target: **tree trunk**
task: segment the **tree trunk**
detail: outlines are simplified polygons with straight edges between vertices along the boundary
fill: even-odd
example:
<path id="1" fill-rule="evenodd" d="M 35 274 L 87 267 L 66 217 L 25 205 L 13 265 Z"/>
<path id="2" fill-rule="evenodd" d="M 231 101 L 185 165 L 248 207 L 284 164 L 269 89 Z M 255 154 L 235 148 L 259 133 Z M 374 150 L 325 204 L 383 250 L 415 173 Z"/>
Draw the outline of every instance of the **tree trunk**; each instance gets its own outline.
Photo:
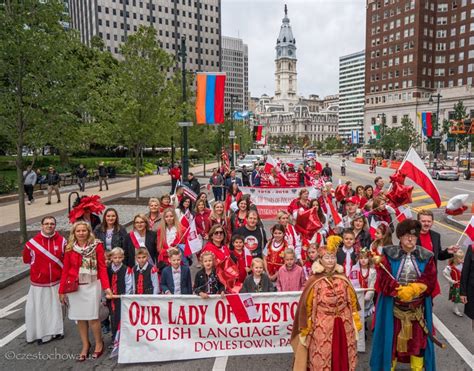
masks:
<path id="1" fill-rule="evenodd" d="M 135 154 L 136 174 L 136 199 L 138 200 L 140 196 L 140 176 L 139 172 L 140 168 L 140 146 L 138 145 L 136 145 L 135 150 Z"/>
<path id="2" fill-rule="evenodd" d="M 59 149 L 60 165 L 64 167 L 64 166 L 68 165 L 69 161 L 69 158 L 67 152 L 63 149 Z"/>
<path id="3" fill-rule="evenodd" d="M 23 169 L 23 161 L 22 152 L 23 144 L 22 135 L 21 133 L 18 141 L 17 150 L 16 166 L 17 174 L 18 193 L 19 201 L 19 211 L 20 233 L 20 243 L 24 244 L 27 240 L 26 212 L 25 205 L 25 194 L 24 190 Z"/>

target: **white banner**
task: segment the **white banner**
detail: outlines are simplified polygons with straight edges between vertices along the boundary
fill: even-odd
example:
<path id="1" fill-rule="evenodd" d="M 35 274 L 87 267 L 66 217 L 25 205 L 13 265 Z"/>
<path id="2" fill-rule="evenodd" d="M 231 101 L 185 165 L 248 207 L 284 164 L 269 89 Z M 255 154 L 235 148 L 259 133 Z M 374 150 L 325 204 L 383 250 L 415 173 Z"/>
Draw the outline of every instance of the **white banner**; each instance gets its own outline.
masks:
<path id="1" fill-rule="evenodd" d="M 311 189 L 306 187 L 298 188 L 271 188 L 249 187 L 239 187 L 243 194 L 250 194 L 252 202 L 257 208 L 262 219 L 275 219 L 279 210 L 286 210 L 291 202 L 298 197 L 301 189 Z"/>
<path id="2" fill-rule="evenodd" d="M 268 293 L 252 294 L 260 318 L 239 325 L 227 301 L 216 294 L 206 300 L 197 296 L 187 295 L 166 296 L 162 295 L 130 295 L 122 296 L 122 310 L 120 342 L 118 363 L 134 363 L 172 361 L 202 358 L 256 354 L 289 353 L 293 352 L 289 343 L 295 313 L 301 292 L 284 292 L 282 293 Z M 365 338 L 361 332 L 358 346 L 358 350 Z"/>

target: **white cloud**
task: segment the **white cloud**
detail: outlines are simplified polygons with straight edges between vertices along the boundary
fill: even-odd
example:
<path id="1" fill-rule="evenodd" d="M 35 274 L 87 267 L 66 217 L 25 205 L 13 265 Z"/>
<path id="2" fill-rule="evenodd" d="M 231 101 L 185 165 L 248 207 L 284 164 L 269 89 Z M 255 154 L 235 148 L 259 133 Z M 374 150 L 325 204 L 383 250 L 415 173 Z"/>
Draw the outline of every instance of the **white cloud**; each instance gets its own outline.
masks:
<path id="1" fill-rule="evenodd" d="M 365 0 L 222 0 L 222 35 L 242 38 L 249 48 L 249 88 L 252 96 L 259 96 L 263 93 L 274 95 L 274 73 L 275 45 L 284 13 L 284 4 L 288 4 L 288 15 L 296 42 L 297 49 L 298 95 L 317 94 L 321 96 L 338 93 L 338 79 L 339 57 L 363 50 L 365 46 Z"/>

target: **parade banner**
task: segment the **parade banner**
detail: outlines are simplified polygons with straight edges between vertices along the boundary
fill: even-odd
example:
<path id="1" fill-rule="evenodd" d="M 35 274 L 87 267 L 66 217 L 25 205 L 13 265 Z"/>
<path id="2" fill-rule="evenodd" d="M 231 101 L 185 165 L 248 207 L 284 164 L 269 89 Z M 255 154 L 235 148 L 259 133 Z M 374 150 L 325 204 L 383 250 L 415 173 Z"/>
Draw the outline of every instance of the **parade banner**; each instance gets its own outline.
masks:
<path id="1" fill-rule="evenodd" d="M 280 182 L 278 178 L 274 179 L 275 184 L 272 184 L 271 180 L 270 179 L 270 174 L 264 173 L 261 174 L 260 183 L 260 187 L 265 188 L 276 188 L 280 187 Z M 284 174 L 286 178 L 285 183 L 285 188 L 288 188 L 299 187 L 299 174 L 295 172 L 295 173 L 288 172 Z"/>
<path id="2" fill-rule="evenodd" d="M 275 219 L 279 210 L 287 210 L 288 206 L 294 199 L 298 197 L 300 190 L 304 188 L 272 188 L 250 187 L 240 187 L 243 194 L 250 194 L 252 203 L 257 207 L 261 219 Z"/>
<path id="3" fill-rule="evenodd" d="M 126 295 L 122 296 L 120 345 L 118 363 L 129 363 L 157 362 L 228 356 L 285 353 L 291 353 L 290 339 L 294 317 L 301 292 L 283 292 L 251 294 L 256 307 L 258 318 L 239 324 L 227 300 L 213 294 L 209 299 L 203 299 L 198 296 L 188 295 Z M 364 340 L 363 334 L 359 338 L 359 342 Z"/>

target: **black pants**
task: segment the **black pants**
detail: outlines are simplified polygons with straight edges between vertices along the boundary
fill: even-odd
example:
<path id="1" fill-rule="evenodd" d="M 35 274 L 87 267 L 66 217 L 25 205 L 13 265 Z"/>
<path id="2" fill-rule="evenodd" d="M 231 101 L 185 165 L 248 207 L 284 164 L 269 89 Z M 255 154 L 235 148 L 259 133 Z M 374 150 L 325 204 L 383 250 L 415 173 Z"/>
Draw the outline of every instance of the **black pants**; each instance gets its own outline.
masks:
<path id="1" fill-rule="evenodd" d="M 115 299 L 111 300 L 108 300 L 108 302 L 110 313 L 110 318 L 112 337 L 112 341 L 114 341 L 120 323 L 121 311 L 121 300 L 119 299 Z M 112 305 L 112 300 L 114 303 L 114 305 Z"/>
<path id="2" fill-rule="evenodd" d="M 177 185 L 177 180 L 172 178 L 171 181 L 171 193 L 170 193 L 171 195 L 175 193 L 176 183 Z"/>
<path id="3" fill-rule="evenodd" d="M 28 197 L 28 200 L 31 202 L 33 199 L 33 195 L 34 185 L 29 184 L 25 184 L 24 186 L 24 190 Z"/>

